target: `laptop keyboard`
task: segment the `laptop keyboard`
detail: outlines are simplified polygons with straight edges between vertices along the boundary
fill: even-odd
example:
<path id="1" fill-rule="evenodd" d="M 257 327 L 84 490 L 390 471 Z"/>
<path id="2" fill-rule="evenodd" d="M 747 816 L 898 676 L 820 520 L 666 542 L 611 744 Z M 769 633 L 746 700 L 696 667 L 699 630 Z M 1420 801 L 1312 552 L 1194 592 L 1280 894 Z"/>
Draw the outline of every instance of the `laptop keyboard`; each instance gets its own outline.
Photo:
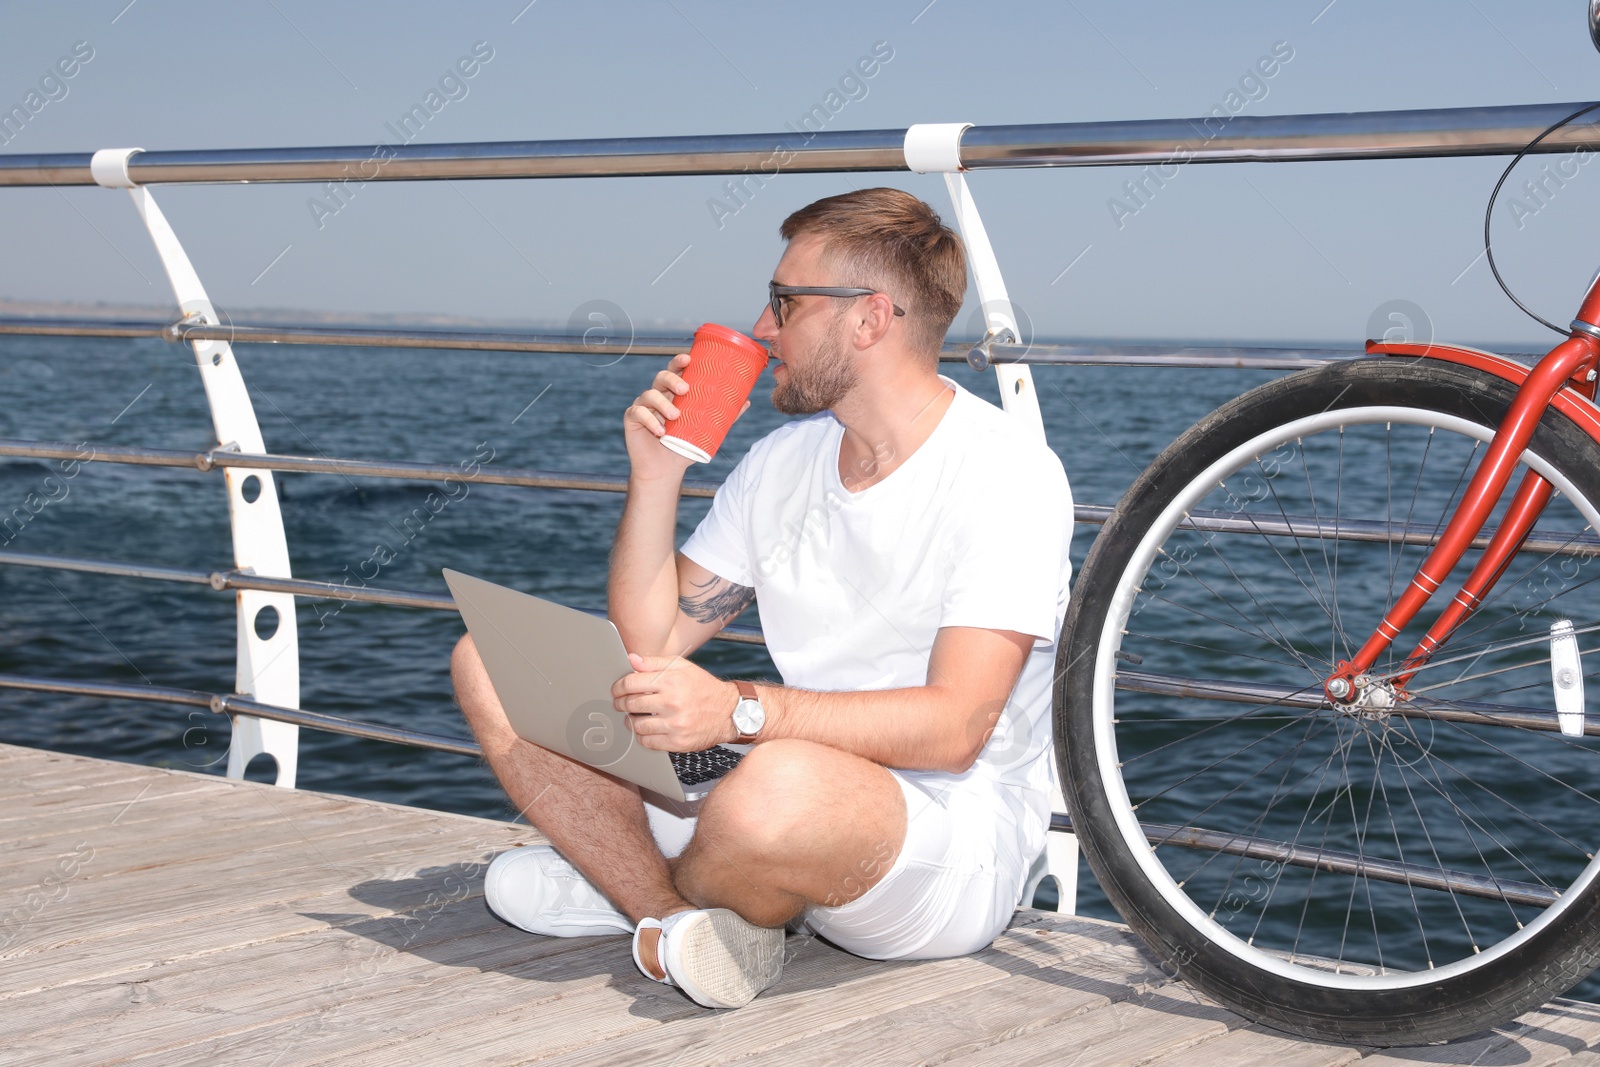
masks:
<path id="1" fill-rule="evenodd" d="M 679 781 L 686 786 L 701 784 L 725 776 L 745 755 L 718 745 L 706 750 L 683 753 L 674 752 L 669 754 Z"/>

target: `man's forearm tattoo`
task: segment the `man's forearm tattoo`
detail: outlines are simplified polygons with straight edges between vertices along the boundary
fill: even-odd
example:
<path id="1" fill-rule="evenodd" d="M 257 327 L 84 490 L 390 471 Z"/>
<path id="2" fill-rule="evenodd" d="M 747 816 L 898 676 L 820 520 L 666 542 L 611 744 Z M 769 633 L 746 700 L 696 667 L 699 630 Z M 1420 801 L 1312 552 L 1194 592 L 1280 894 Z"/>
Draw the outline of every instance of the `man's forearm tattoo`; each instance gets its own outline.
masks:
<path id="1" fill-rule="evenodd" d="M 719 577 L 714 576 L 703 583 L 695 583 L 696 592 L 688 596 L 679 596 L 679 609 L 688 617 L 698 622 L 713 623 L 735 618 L 755 599 L 755 592 L 753 588 L 735 584 Z"/>

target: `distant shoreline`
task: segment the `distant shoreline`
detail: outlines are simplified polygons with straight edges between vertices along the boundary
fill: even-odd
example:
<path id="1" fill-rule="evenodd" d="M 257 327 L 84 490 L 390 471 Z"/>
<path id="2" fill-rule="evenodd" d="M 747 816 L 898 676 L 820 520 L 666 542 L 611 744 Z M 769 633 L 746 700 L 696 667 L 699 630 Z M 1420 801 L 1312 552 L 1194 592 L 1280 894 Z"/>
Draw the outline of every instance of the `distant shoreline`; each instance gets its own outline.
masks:
<path id="1" fill-rule="evenodd" d="M 358 313 L 276 308 L 224 308 L 229 315 L 241 323 L 272 325 L 411 327 L 426 329 L 502 330 L 522 332 L 567 332 L 568 323 L 552 319 L 493 319 L 441 314 Z M 1221 339 L 1063 336 L 1035 337 L 1038 342 L 1114 348 L 1168 346 L 1187 349 L 1257 349 L 1360 350 L 1361 338 L 1349 337 L 1334 339 Z M 0 298 L 0 316 L 13 317 L 160 320 L 176 318 L 171 305 L 144 305 L 101 302 L 31 301 Z M 1528 341 L 1484 341 L 1467 338 L 1439 337 L 1440 343 L 1455 343 L 1510 355 L 1539 355 L 1548 350 Z M 690 336 L 699 323 L 665 320 L 633 322 L 634 333 L 639 336 Z M 958 343 L 974 339 L 952 334 L 948 341 Z"/>

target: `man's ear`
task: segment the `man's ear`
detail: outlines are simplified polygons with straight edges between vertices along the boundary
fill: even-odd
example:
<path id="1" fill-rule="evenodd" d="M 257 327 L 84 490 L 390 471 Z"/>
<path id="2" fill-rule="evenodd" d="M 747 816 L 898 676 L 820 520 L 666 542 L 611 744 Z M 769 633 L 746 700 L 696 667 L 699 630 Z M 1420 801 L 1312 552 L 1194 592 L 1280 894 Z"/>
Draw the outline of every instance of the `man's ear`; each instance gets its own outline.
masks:
<path id="1" fill-rule="evenodd" d="M 855 334 L 858 349 L 864 349 L 873 347 L 882 341 L 889 331 L 895 319 L 892 300 L 885 293 L 875 293 L 860 299 L 860 316 Z"/>

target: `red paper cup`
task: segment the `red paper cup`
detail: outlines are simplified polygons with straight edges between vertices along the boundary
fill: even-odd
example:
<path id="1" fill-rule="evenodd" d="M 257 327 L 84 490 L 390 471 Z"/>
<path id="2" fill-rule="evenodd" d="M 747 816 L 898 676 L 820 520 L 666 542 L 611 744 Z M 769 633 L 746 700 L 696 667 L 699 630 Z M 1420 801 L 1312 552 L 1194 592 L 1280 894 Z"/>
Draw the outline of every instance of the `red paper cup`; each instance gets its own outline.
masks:
<path id="1" fill-rule="evenodd" d="M 692 360 L 681 376 L 689 387 L 686 393 L 672 400 L 680 412 L 679 418 L 666 422 L 662 444 L 683 456 L 698 462 L 708 462 L 717 452 L 770 357 L 766 348 L 743 334 L 718 324 L 706 323 L 696 331 L 690 353 Z"/>

